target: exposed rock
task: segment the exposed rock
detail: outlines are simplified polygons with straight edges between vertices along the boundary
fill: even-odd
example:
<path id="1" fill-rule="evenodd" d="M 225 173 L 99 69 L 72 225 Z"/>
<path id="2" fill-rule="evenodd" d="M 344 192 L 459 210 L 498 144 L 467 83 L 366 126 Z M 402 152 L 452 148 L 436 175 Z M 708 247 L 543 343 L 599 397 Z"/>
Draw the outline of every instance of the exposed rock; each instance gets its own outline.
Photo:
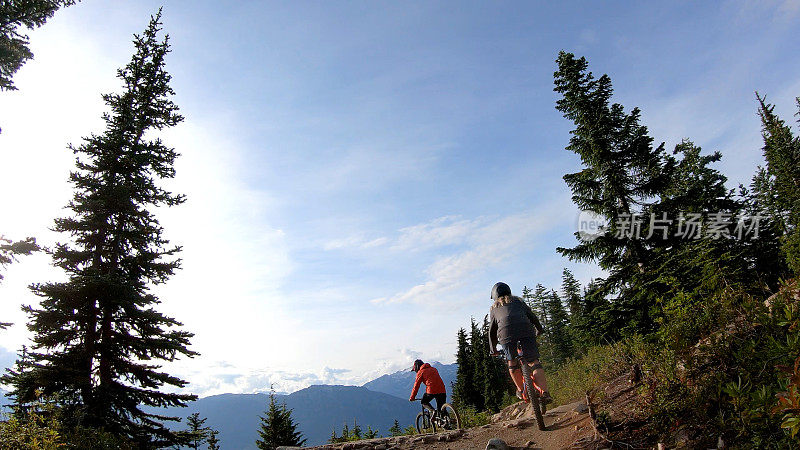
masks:
<path id="1" fill-rule="evenodd" d="M 342 450 L 353 450 L 366 448 L 371 446 L 369 443 L 361 442 L 356 441 L 356 442 L 347 443 L 342 446 Z"/>
<path id="2" fill-rule="evenodd" d="M 691 439 L 690 434 L 688 429 L 682 428 L 676 432 L 674 436 L 676 448 L 691 448 Z"/>
<path id="3" fill-rule="evenodd" d="M 555 408 L 549 409 L 546 414 L 548 416 L 556 416 L 569 413 L 578 414 L 582 414 L 588 411 L 588 407 L 585 402 L 581 401 L 577 401 L 569 404 L 559 406 Z"/>
<path id="4" fill-rule="evenodd" d="M 780 288 L 778 292 L 772 295 L 764 301 L 765 305 L 770 311 L 772 314 L 773 305 L 780 296 L 784 302 L 792 304 L 800 303 L 800 279 L 796 278 L 787 282 Z"/>
<path id="5" fill-rule="evenodd" d="M 488 441 L 486 448 L 486 450 L 509 450 L 509 448 L 507 444 L 502 440 L 498 438 L 493 438 Z"/>

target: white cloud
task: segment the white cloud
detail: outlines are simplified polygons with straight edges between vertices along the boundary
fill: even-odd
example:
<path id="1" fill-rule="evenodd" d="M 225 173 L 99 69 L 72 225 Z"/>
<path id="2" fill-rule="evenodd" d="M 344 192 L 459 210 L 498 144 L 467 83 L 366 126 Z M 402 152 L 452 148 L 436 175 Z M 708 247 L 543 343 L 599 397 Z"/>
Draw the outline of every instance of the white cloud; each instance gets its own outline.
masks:
<path id="1" fill-rule="evenodd" d="M 426 270 L 427 278 L 424 282 L 391 296 L 374 299 L 371 303 L 409 303 L 434 305 L 449 301 L 450 295 L 469 285 L 477 274 L 484 272 L 523 251 L 528 250 L 534 243 L 534 235 L 563 222 L 565 218 L 564 209 L 560 208 L 542 214 L 538 212 L 527 212 L 496 219 L 482 217 L 472 220 L 455 220 L 451 217 L 441 217 L 432 222 L 402 229 L 398 247 L 405 249 L 419 247 L 439 247 L 454 244 L 462 244 L 467 248 L 455 253 L 437 258 Z"/>
<path id="2" fill-rule="evenodd" d="M 400 235 L 396 244 L 392 245 L 392 250 L 409 251 L 419 251 L 444 246 L 464 243 L 487 219 L 479 218 L 472 220 L 465 220 L 455 216 L 444 216 L 430 222 L 400 229 Z"/>

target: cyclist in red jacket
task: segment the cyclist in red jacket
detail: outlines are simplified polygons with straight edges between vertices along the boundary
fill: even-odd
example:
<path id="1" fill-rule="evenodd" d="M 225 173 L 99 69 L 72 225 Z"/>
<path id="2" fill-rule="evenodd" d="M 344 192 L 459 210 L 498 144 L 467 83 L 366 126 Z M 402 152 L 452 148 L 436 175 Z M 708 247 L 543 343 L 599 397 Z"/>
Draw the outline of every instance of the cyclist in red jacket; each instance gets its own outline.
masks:
<path id="1" fill-rule="evenodd" d="M 444 383 L 437 370 L 429 364 L 418 359 L 414 363 L 412 370 L 417 374 L 411 395 L 409 400 L 414 401 L 421 383 L 425 383 L 426 389 L 421 400 L 422 405 L 431 410 L 433 409 L 430 403 L 432 398 L 436 400 L 437 410 L 441 411 L 441 407 L 446 401 L 446 391 Z"/>

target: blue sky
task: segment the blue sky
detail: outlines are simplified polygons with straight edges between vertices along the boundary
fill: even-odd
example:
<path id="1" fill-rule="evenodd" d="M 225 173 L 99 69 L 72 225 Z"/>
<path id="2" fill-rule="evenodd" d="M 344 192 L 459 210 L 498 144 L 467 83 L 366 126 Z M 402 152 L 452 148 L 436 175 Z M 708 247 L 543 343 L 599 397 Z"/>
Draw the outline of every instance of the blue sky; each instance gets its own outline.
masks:
<path id="1" fill-rule="evenodd" d="M 516 291 L 539 283 L 558 288 L 562 267 L 570 267 L 583 282 L 599 273 L 592 265 L 570 263 L 556 255 L 554 247 L 571 245 L 578 212 L 561 177 L 580 168 L 576 156 L 564 150 L 572 126 L 555 110 L 552 78 L 559 49 L 586 56 L 593 72 L 612 76 L 616 100 L 629 108 L 639 106 L 654 138 L 670 148 L 685 137 L 724 156 L 718 167 L 731 179 L 730 187 L 749 180 L 762 158 L 754 90 L 766 94 L 786 120 L 795 112 L 793 97 L 800 95 L 799 2 L 511 2 L 245 2 L 164 2 L 164 25 L 174 47 L 167 63 L 185 122 L 163 136 L 182 155 L 170 187 L 189 196 L 187 204 L 159 214 L 171 240 L 184 246 L 184 269 L 159 291 L 163 308 L 196 334 L 192 347 L 203 355 L 170 368 L 193 383 L 189 389 L 200 394 L 264 391 L 272 383 L 285 392 L 316 383 L 358 384 L 410 365 L 414 358 L 453 362 L 456 330 L 487 313 L 490 285 L 504 279 Z M 34 235 L 46 244 L 65 239 L 47 230 L 69 199 L 67 179 L 73 160 L 65 145 L 102 128 L 100 93 L 119 89 L 113 74 L 131 57 L 131 35 L 142 30 L 159 2 L 86 0 L 66 10 L 31 35 L 35 58 L 17 74 L 18 92 L 0 94 L 0 151 L 11 172 L 0 181 L 4 196 L 0 228 L 10 238 Z M 16 324 L 0 336 L 0 362 L 7 360 L 28 338 L 19 304 L 37 302 L 24 286 L 62 276 L 39 254 L 10 267 L 0 291 L 2 319 Z"/>

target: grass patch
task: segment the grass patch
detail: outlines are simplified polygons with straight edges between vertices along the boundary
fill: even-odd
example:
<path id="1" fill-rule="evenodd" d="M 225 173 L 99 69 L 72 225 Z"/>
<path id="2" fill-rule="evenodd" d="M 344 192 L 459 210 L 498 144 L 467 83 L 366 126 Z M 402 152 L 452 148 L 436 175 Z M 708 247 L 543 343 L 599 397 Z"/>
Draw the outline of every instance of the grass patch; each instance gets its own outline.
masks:
<path id="1" fill-rule="evenodd" d="M 587 391 L 607 380 L 609 376 L 620 369 L 619 347 L 610 345 L 591 347 L 583 357 L 569 360 L 554 369 L 546 368 L 546 372 L 548 387 L 556 405 L 566 404 L 578 399 L 582 399 Z"/>

